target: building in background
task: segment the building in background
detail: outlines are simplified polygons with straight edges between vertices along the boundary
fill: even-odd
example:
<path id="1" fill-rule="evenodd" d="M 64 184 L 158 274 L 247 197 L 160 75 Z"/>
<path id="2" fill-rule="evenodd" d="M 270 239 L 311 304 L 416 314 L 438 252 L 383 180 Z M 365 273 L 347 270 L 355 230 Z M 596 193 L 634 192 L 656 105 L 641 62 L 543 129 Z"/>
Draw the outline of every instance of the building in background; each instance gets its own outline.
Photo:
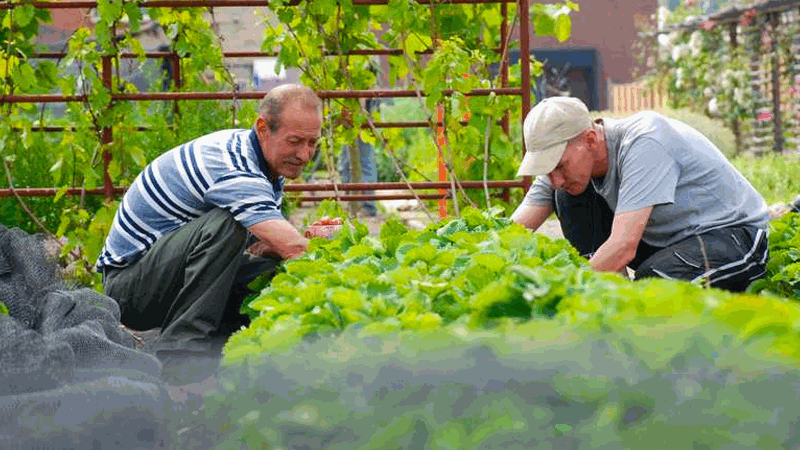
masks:
<path id="1" fill-rule="evenodd" d="M 640 65 L 634 50 L 640 29 L 655 19 L 660 0 L 601 0 L 579 1 L 580 11 L 571 13 L 572 23 L 572 31 L 570 39 L 565 42 L 560 42 L 554 37 L 536 37 L 532 26 L 530 30 L 530 46 L 534 56 L 539 55 L 548 58 L 552 66 L 563 74 L 573 95 L 584 100 L 593 109 L 606 109 L 608 103 L 607 94 L 608 83 L 629 83 L 634 81 Z M 542 3 L 563 3 L 558 0 L 543 0 Z M 518 38 L 519 34 L 518 29 L 512 38 Z M 568 62 L 570 66 L 563 70 Z"/>
<path id="2" fill-rule="evenodd" d="M 224 52 L 260 52 L 266 26 L 265 21 L 272 15 L 268 8 L 246 7 L 226 7 L 213 9 L 213 15 L 209 17 L 220 40 Z M 240 90 L 256 90 L 267 91 L 279 84 L 299 81 L 300 73 L 297 68 L 282 68 L 280 73 L 275 74 L 276 58 L 254 57 L 226 58 L 226 64 Z"/>

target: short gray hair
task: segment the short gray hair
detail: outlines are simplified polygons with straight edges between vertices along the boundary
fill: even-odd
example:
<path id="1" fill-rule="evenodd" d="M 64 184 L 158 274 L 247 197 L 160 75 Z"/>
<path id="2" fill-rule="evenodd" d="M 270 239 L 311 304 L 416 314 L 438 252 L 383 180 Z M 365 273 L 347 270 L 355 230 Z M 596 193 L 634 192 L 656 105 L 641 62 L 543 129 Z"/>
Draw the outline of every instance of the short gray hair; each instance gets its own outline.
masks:
<path id="1" fill-rule="evenodd" d="M 274 88 L 267 93 L 259 105 L 259 114 L 266 120 L 271 132 L 276 132 L 280 127 L 282 123 L 282 113 L 287 106 L 295 101 L 301 101 L 303 108 L 316 109 L 321 115 L 322 111 L 322 103 L 320 99 L 313 90 L 306 86 L 297 84 L 283 84 Z"/>

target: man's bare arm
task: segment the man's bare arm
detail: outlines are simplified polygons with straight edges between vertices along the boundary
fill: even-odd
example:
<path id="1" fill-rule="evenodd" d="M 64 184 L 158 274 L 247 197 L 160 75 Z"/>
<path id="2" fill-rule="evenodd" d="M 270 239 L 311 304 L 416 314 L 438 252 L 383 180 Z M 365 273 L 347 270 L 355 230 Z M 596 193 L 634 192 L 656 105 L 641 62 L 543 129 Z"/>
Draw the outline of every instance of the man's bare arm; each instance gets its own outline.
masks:
<path id="1" fill-rule="evenodd" d="M 552 206 L 536 205 L 519 205 L 512 215 L 511 220 L 535 231 L 543 224 L 553 211 Z"/>
<path id="2" fill-rule="evenodd" d="M 252 251 L 260 255 L 270 254 L 274 254 L 284 259 L 289 259 L 297 257 L 301 255 L 307 250 L 309 241 L 303 236 L 287 221 L 283 219 L 272 219 L 255 224 L 248 229 L 259 241 L 252 247 Z"/>
<path id="3" fill-rule="evenodd" d="M 607 241 L 601 245 L 589 261 L 590 265 L 597 270 L 619 272 L 623 270 L 635 257 L 638 246 L 653 208 L 648 207 L 615 215 L 612 225 L 611 235 Z"/>

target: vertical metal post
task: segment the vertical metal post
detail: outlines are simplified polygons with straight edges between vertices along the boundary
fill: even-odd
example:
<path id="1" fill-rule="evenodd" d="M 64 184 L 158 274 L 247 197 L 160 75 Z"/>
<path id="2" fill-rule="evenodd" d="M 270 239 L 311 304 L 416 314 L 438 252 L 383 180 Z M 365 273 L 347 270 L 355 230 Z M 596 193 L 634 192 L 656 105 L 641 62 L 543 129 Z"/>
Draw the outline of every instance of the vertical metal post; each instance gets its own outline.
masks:
<path id="1" fill-rule="evenodd" d="M 502 18 L 500 32 L 501 44 L 500 49 L 503 56 L 500 67 L 501 85 L 504 89 L 508 87 L 509 69 L 509 59 L 507 46 L 507 42 L 510 31 L 508 29 L 508 8 L 507 3 L 501 3 L 501 12 Z M 507 136 L 509 133 L 509 113 L 507 109 L 501 121 L 503 131 Z"/>
<path id="2" fill-rule="evenodd" d="M 530 25 L 529 0 L 519 0 L 518 4 L 520 20 L 520 55 L 522 92 L 521 125 L 523 125 L 525 119 L 531 108 L 530 51 Z M 525 192 L 529 189 L 532 181 L 530 176 L 526 176 L 522 179 Z M 524 154 L 525 144 L 523 138 L 523 156 Z"/>
<path id="3" fill-rule="evenodd" d="M 446 167 L 443 160 L 442 153 L 446 145 L 445 133 L 444 132 L 444 108 L 440 103 L 437 107 L 437 121 L 440 125 L 437 126 L 437 139 L 438 145 L 442 152 L 437 152 L 438 170 L 438 181 L 442 182 L 447 181 L 447 174 Z M 443 197 L 438 201 L 439 211 L 439 218 L 444 219 L 447 215 L 447 199 L 443 195 L 447 192 L 443 189 L 439 189 L 438 191 Z"/>
<path id="4" fill-rule="evenodd" d="M 102 143 L 104 148 L 103 152 L 104 190 L 104 196 L 107 201 L 113 199 L 113 184 L 109 172 L 109 166 L 113 156 L 107 146 L 113 141 L 113 132 L 111 126 L 107 125 L 102 130 Z M 108 91 L 110 96 L 113 92 L 112 85 L 112 71 L 111 56 L 102 56 L 102 79 L 104 88 Z"/>
<path id="5" fill-rule="evenodd" d="M 503 56 L 501 63 L 501 84 L 503 88 L 508 87 L 509 69 L 509 58 L 507 44 L 510 40 L 510 31 L 508 28 L 508 7 L 506 3 L 501 3 L 501 14 L 502 18 L 501 25 L 501 53 Z M 509 111 L 506 109 L 501 121 L 501 126 L 505 135 L 509 135 L 510 129 L 509 123 L 510 119 Z M 510 189 L 504 188 L 502 192 L 502 198 L 505 203 L 510 203 Z"/>
<path id="6" fill-rule="evenodd" d="M 781 112 L 780 73 L 780 59 L 778 55 L 778 29 L 780 22 L 780 12 L 771 12 L 772 32 L 771 40 L 772 62 L 772 86 L 773 108 L 773 150 L 779 153 L 783 151 L 783 142 Z"/>
<path id="7" fill-rule="evenodd" d="M 172 71 L 173 82 L 175 91 L 179 91 L 182 87 L 182 78 L 180 62 L 180 57 L 173 51 L 172 55 L 170 56 L 170 60 Z M 173 112 L 176 116 L 180 115 L 179 107 L 176 99 L 173 104 Z"/>

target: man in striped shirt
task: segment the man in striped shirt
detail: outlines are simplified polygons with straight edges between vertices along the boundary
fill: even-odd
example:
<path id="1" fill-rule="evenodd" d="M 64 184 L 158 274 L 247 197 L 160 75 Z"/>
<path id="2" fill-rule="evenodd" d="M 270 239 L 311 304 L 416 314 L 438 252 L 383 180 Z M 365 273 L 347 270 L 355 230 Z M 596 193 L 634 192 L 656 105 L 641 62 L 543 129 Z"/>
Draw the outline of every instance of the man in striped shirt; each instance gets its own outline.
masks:
<path id="1" fill-rule="evenodd" d="M 311 89 L 298 85 L 282 85 L 270 91 L 260 104 L 259 113 L 252 129 L 224 130 L 200 137 L 164 153 L 145 168 L 123 197 L 97 263 L 97 270 L 103 274 L 104 292 L 120 304 L 123 324 L 135 330 L 145 330 L 160 327 L 162 332 L 154 350 L 159 358 L 195 352 L 203 354 L 217 352 L 226 335 L 233 331 L 227 322 L 238 318 L 239 305 L 231 291 L 240 290 L 260 274 L 273 272 L 281 260 L 299 256 L 307 250 L 308 240 L 283 218 L 281 208 L 284 178 L 297 178 L 315 153 L 321 132 L 322 102 Z"/>

